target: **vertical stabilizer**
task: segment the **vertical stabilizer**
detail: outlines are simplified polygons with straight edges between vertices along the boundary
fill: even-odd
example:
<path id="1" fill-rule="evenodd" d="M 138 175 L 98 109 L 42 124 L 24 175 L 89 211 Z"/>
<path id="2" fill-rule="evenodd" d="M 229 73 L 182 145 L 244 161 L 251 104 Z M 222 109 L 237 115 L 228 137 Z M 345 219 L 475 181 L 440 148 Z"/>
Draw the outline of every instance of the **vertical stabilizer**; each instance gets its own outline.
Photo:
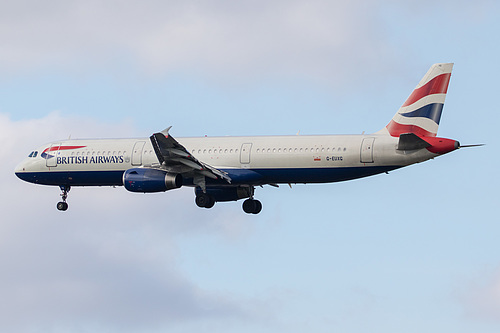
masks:
<path id="1" fill-rule="evenodd" d="M 439 63 L 432 66 L 386 127 L 376 134 L 387 134 L 396 137 L 406 133 L 413 133 L 419 136 L 435 137 L 437 133 L 451 74 L 453 63 Z"/>

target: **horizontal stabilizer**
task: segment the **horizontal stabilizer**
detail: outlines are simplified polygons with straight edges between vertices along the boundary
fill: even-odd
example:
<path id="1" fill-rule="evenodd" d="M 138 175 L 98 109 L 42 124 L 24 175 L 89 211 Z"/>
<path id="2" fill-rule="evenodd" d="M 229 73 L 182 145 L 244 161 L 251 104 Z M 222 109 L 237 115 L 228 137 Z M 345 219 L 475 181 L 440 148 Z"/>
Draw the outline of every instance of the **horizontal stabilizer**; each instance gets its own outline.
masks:
<path id="1" fill-rule="evenodd" d="M 424 140 L 413 133 L 404 133 L 399 136 L 399 139 L 398 146 L 397 150 L 414 150 L 426 148 L 431 146 L 431 144 L 430 144 Z"/>

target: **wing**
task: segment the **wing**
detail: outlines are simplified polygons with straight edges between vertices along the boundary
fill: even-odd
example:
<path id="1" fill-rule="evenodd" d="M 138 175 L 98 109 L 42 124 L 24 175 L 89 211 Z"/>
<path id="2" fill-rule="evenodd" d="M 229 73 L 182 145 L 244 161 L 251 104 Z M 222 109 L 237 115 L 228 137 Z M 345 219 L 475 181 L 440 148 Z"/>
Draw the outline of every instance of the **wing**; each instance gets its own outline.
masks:
<path id="1" fill-rule="evenodd" d="M 161 166 L 172 172 L 185 174 L 193 173 L 193 176 L 195 183 L 204 189 L 204 176 L 214 179 L 223 179 L 230 183 L 231 179 L 226 172 L 217 169 L 196 159 L 187 149 L 175 140 L 168 132 L 171 127 L 161 132 L 153 134 L 150 139 Z"/>

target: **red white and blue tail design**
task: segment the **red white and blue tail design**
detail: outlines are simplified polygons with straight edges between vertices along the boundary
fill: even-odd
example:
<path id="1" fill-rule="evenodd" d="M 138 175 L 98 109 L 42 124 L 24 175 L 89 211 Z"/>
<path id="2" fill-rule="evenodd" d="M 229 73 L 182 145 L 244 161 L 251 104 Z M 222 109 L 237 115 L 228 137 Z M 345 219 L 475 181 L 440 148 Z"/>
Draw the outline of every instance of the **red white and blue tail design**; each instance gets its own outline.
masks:
<path id="1" fill-rule="evenodd" d="M 402 134 L 409 133 L 413 133 L 419 136 L 432 137 L 436 137 L 447 91 L 453 65 L 452 63 L 433 64 L 429 70 L 416 87 L 412 93 L 398 111 L 387 126 L 376 134 L 390 134 L 391 136 L 398 137 Z"/>

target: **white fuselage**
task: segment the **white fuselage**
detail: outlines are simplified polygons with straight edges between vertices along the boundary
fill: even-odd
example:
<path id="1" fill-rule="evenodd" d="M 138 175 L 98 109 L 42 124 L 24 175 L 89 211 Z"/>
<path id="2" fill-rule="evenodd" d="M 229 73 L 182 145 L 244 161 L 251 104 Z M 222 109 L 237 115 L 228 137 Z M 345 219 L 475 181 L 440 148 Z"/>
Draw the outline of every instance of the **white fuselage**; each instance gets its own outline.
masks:
<path id="1" fill-rule="evenodd" d="M 435 157 L 437 155 L 425 149 L 409 152 L 397 150 L 398 138 L 376 134 L 370 135 L 276 136 L 179 138 L 178 142 L 184 146 L 196 159 L 228 173 L 233 180 L 232 185 L 240 183 L 254 185 L 286 183 L 308 183 L 333 182 L 363 177 L 391 170 Z M 88 139 L 59 141 L 47 144 L 39 148 L 35 157 L 26 158 L 16 169 L 16 174 L 22 179 L 30 182 L 49 185 L 88 186 L 122 185 L 122 173 L 131 168 L 146 167 L 151 168 L 160 167 L 159 162 L 149 138 L 137 139 Z M 188 182 L 184 185 L 192 185 Z"/>

